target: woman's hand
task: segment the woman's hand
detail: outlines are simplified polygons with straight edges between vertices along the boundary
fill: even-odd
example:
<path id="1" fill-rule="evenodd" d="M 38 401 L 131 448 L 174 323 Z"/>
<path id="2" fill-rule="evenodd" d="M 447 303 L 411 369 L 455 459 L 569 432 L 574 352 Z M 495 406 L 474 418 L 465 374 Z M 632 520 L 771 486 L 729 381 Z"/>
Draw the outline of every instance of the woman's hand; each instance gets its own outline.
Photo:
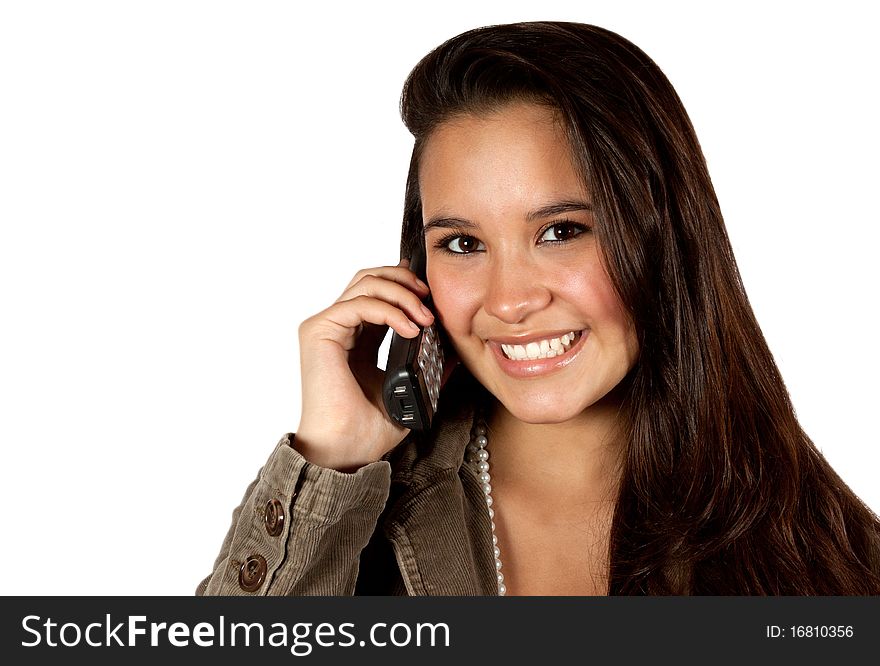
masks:
<path id="1" fill-rule="evenodd" d="M 299 327 L 302 391 L 302 412 L 294 446 L 306 459 L 315 464 L 343 471 L 352 471 L 379 458 L 403 440 L 408 431 L 388 419 L 383 405 L 382 390 L 384 374 L 376 365 L 378 349 L 389 327 L 405 338 L 417 337 L 422 327 L 432 324 L 435 318 L 422 303 L 429 289 L 408 268 L 408 259 L 398 265 L 362 270 L 358 272 L 338 300 L 330 307 L 303 322 Z"/>

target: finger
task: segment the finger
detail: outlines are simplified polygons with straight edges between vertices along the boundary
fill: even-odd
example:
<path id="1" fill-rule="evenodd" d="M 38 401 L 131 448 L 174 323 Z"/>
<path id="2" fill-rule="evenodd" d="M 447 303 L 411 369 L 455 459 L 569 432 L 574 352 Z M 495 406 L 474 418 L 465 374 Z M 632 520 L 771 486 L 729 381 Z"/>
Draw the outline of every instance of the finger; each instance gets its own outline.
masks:
<path id="1" fill-rule="evenodd" d="M 357 272 L 344 291 L 348 291 L 356 284 L 365 278 L 370 276 L 382 278 L 402 285 L 415 292 L 420 293 L 422 297 L 426 296 L 429 291 L 428 286 L 421 280 L 406 266 L 402 265 L 396 266 L 386 266 L 373 268 L 363 269 Z"/>
<path id="2" fill-rule="evenodd" d="M 411 339 L 420 333 L 419 327 L 409 319 L 401 309 L 385 301 L 367 296 L 357 296 L 352 299 L 336 303 L 323 312 L 304 323 L 300 329 L 301 335 L 315 339 L 329 340 L 337 343 L 347 350 L 353 349 L 364 324 L 372 324 L 390 327 L 401 336 Z"/>
<path id="3" fill-rule="evenodd" d="M 343 302 L 361 296 L 367 296 L 385 301 L 405 311 L 410 319 L 424 326 L 430 325 L 434 320 L 434 315 L 423 303 L 420 297 L 406 286 L 375 275 L 366 275 L 349 289 L 344 292 L 337 302 Z"/>

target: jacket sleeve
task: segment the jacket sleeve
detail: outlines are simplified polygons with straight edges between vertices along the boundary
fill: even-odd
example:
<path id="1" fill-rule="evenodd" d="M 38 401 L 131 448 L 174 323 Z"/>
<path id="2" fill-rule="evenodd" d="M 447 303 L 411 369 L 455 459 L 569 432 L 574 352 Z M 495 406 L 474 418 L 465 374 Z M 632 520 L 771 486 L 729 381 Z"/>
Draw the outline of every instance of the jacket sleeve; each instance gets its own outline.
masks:
<path id="1" fill-rule="evenodd" d="M 266 464 L 248 487 L 241 503 L 233 512 L 231 525 L 214 564 L 214 571 L 197 586 L 196 595 L 350 595 L 354 593 L 360 554 L 372 536 L 389 494 L 391 473 L 390 464 L 383 460 L 371 463 L 350 474 L 317 466 L 306 461 L 291 445 L 294 435 L 288 434 L 280 440 Z"/>

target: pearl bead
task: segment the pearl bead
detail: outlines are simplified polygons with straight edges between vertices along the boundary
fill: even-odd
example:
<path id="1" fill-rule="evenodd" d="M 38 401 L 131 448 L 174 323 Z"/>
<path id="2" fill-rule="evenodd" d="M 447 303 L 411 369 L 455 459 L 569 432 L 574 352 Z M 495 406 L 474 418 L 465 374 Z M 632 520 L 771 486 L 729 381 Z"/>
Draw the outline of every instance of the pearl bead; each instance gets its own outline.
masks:
<path id="1" fill-rule="evenodd" d="M 489 467 L 489 453 L 485 448 L 488 444 L 487 429 L 484 423 L 478 421 L 472 429 L 472 438 L 466 448 L 466 458 L 476 471 L 485 497 L 492 532 L 493 550 L 497 575 L 498 591 L 498 596 L 504 596 L 507 590 L 501 570 L 502 566 L 498 544 L 498 539 L 495 533 L 496 525 L 494 521 L 495 512 L 492 507 L 493 501 L 491 494 Z"/>

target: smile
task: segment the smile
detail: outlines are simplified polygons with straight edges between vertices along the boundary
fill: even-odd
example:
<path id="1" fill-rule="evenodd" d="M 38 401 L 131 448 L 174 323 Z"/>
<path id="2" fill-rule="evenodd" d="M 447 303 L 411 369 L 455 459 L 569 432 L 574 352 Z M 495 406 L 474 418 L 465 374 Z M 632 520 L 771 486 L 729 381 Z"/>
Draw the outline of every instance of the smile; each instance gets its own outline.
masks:
<path id="1" fill-rule="evenodd" d="M 559 335 L 554 335 L 544 338 L 535 337 L 522 343 L 516 343 L 514 339 L 508 338 L 503 341 L 498 339 L 487 341 L 497 364 L 505 374 L 517 379 L 534 378 L 555 373 L 562 370 L 578 357 L 589 335 L 589 329 L 578 330 Z"/>
<path id="2" fill-rule="evenodd" d="M 519 361 L 555 358 L 564 354 L 572 348 L 583 332 L 581 331 L 573 331 L 559 337 L 530 341 L 526 345 L 512 344 L 500 344 L 503 354 L 509 359 Z"/>

